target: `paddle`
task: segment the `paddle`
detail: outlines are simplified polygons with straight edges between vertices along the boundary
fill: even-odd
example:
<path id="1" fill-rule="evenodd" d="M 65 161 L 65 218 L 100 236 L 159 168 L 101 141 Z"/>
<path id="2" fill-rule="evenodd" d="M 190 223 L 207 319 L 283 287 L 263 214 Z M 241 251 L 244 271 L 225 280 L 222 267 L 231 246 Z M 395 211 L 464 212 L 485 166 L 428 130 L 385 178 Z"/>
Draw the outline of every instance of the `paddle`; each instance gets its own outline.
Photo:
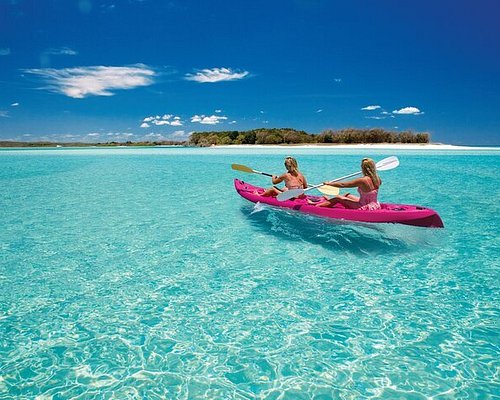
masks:
<path id="1" fill-rule="evenodd" d="M 305 189 L 292 189 L 279 194 L 276 198 L 280 201 L 285 201 L 295 197 L 297 197 L 305 193 L 305 192 L 323 185 L 324 184 L 317 185 L 311 186 Z M 376 163 L 377 171 L 382 171 L 389 170 L 395 168 L 399 165 L 399 161 L 397 157 L 392 156 L 384 159 Z M 329 182 L 334 182 L 341 181 L 354 176 L 358 175 L 362 173 L 362 170 L 354 173 L 335 179 Z"/>
<path id="2" fill-rule="evenodd" d="M 252 173 L 259 174 L 271 177 L 274 175 L 267 173 L 261 171 L 255 170 L 247 166 L 238 164 L 231 164 L 231 169 L 235 170 L 248 173 Z M 314 187 L 318 189 L 321 192 L 325 194 L 332 195 L 338 195 L 340 191 L 338 190 L 340 189 L 332 186 L 320 184 L 321 185 L 315 185 Z"/>
<path id="3" fill-rule="evenodd" d="M 267 173 L 256 170 L 253 169 L 244 165 L 236 164 L 231 164 L 231 168 L 234 170 L 237 170 L 243 172 L 259 174 L 271 177 L 274 175 Z"/>

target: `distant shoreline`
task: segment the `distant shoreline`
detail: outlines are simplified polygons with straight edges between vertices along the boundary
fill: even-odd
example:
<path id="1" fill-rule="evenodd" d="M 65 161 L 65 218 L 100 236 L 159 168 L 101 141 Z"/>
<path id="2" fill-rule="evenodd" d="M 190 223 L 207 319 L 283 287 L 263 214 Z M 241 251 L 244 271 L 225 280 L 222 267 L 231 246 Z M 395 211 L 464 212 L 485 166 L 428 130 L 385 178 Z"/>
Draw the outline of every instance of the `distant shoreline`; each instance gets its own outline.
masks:
<path id="1" fill-rule="evenodd" d="M 485 146 L 477 145 L 456 145 L 437 143 L 423 143 L 419 144 L 403 143 L 368 143 L 346 144 L 323 143 L 279 144 L 241 144 L 225 145 L 197 146 L 187 145 L 183 143 L 175 144 L 157 144 L 153 143 L 149 144 L 120 143 L 106 144 L 73 143 L 69 144 L 59 143 L 44 143 L 39 146 L 31 142 L 19 143 L 15 146 L 6 146 L 0 141 L 0 149 L 53 149 L 100 148 L 104 149 L 117 148 L 121 149 L 128 148 L 156 148 L 167 147 L 176 148 L 233 149 L 248 149 L 252 148 L 267 149 L 278 149 L 282 148 L 299 149 L 359 149 L 386 150 L 449 150 L 453 151 L 468 150 L 481 150 L 500 151 L 500 145 Z"/>
<path id="2" fill-rule="evenodd" d="M 210 147 L 219 148 L 288 148 L 315 149 L 324 148 L 347 149 L 365 149 L 410 150 L 479 150 L 500 150 L 500 146 L 488 147 L 490 146 L 478 146 L 456 145 L 436 143 L 411 144 L 399 143 L 377 143 L 355 144 L 334 144 L 328 143 L 322 144 L 314 143 L 312 144 L 295 144 L 273 145 L 214 145 Z"/>

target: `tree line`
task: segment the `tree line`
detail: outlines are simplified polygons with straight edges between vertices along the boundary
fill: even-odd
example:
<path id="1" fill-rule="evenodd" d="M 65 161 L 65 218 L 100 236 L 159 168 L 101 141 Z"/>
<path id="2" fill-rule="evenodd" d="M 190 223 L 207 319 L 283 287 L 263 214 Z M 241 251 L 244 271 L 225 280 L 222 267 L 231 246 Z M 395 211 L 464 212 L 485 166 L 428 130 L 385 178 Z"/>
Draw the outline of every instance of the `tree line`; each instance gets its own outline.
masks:
<path id="1" fill-rule="evenodd" d="M 382 143 L 430 143 L 430 133 L 414 133 L 410 131 L 397 132 L 389 131 L 380 128 L 368 129 L 358 129 L 350 128 L 338 130 L 326 130 L 318 134 L 310 134 L 304 131 L 287 128 L 272 128 L 270 129 L 257 129 L 246 131 L 196 132 L 192 133 L 188 141 L 188 145 L 203 147 L 214 145 L 249 144 L 312 144 L 316 143 L 345 144 Z"/>
<path id="2" fill-rule="evenodd" d="M 91 143 L 45 142 L 26 142 L 0 141 L 0 147 L 47 147 L 56 146 L 68 147 L 77 146 L 81 147 L 96 146 L 156 146 L 161 145 L 165 146 L 172 145 L 207 147 L 212 145 L 255 144 L 349 144 L 376 143 L 430 143 L 430 137 L 429 133 L 414 133 L 410 131 L 397 132 L 389 131 L 380 128 L 368 129 L 356 129 L 352 128 L 337 130 L 326 130 L 318 134 L 310 134 L 304 131 L 290 128 L 262 128 L 246 131 L 228 131 L 196 132 L 192 133 L 187 141 L 146 141 L 134 142 L 130 141 L 122 142 Z"/>

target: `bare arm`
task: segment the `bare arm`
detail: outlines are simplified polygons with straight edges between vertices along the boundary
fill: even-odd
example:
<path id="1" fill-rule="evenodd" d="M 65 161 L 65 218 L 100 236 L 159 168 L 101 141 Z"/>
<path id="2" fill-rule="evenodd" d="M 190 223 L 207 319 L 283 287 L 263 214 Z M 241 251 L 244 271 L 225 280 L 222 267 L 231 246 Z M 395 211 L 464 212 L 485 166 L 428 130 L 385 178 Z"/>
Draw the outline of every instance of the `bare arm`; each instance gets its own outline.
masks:
<path id="1" fill-rule="evenodd" d="M 282 182 L 284 179 L 285 181 L 286 174 L 284 174 L 280 176 L 273 176 L 272 179 L 272 183 L 274 184 L 278 184 Z"/>
<path id="2" fill-rule="evenodd" d="M 307 188 L 308 186 L 307 180 L 306 179 L 304 175 L 302 175 L 303 185 L 304 188 Z"/>

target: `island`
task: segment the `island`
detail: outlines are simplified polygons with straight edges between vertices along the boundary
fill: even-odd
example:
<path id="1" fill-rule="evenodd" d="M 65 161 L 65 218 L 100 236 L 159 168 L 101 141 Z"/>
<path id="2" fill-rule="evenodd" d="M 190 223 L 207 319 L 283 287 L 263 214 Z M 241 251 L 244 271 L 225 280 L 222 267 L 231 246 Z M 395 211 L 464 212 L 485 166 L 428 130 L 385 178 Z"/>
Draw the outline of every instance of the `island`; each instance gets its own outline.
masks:
<path id="1" fill-rule="evenodd" d="M 115 141 L 109 142 L 52 142 L 44 141 L 32 142 L 10 141 L 0 141 L 0 147 L 84 147 L 97 146 L 101 147 L 124 146 L 183 146 L 202 147 L 236 145 L 296 145 L 319 144 L 330 145 L 353 144 L 430 144 L 430 134 L 426 132 L 422 133 L 415 133 L 411 131 L 396 132 L 385 130 L 381 128 L 363 129 L 349 128 L 337 130 L 328 129 L 318 134 L 313 134 L 291 128 L 259 128 L 245 131 L 221 131 L 193 132 L 187 141 L 143 141 L 135 142 L 131 141 L 119 142 Z"/>
<path id="2" fill-rule="evenodd" d="M 410 131 L 398 132 L 388 131 L 380 128 L 366 129 L 360 129 L 350 128 L 338 130 L 327 129 L 319 134 L 310 134 L 304 131 L 288 128 L 262 128 L 247 131 L 193 132 L 188 141 L 189 145 L 204 147 L 215 145 L 240 145 L 244 144 L 249 145 L 278 145 L 282 144 L 286 145 L 297 144 L 377 144 L 385 143 L 392 144 L 426 144 L 430 143 L 430 133 L 414 133 Z"/>

